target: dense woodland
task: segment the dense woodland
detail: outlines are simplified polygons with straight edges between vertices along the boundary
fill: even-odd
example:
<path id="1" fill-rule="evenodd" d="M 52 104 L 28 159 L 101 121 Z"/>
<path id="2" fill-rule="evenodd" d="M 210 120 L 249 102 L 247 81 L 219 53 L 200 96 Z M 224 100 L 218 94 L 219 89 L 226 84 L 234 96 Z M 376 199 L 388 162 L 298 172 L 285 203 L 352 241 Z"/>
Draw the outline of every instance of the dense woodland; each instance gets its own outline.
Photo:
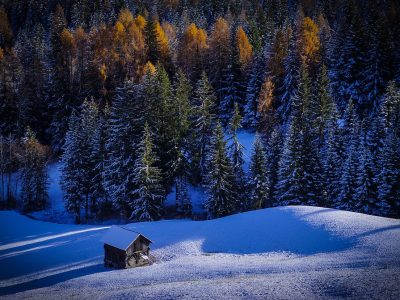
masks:
<path id="1" fill-rule="evenodd" d="M 48 175 L 46 166 L 51 157 L 62 159 L 62 185 L 67 209 L 75 214 L 77 223 L 93 218 L 105 218 L 116 215 L 138 221 L 158 220 L 164 216 L 163 201 L 173 188 L 176 192 L 176 210 L 179 215 L 191 216 L 190 186 L 200 186 L 206 190 L 205 206 L 209 219 L 237 212 L 281 205 L 315 205 L 400 218 L 400 4 L 394 0 L 326 0 L 249 0 L 245 1 L 173 0 L 82 0 L 68 1 L 46 0 L 1 0 L 0 5 L 0 111 L 1 207 L 13 208 L 16 200 L 11 188 L 11 174 L 20 169 L 21 197 L 24 212 L 46 208 Z M 244 170 L 243 148 L 237 136 L 239 129 L 256 132 L 249 172 Z"/>

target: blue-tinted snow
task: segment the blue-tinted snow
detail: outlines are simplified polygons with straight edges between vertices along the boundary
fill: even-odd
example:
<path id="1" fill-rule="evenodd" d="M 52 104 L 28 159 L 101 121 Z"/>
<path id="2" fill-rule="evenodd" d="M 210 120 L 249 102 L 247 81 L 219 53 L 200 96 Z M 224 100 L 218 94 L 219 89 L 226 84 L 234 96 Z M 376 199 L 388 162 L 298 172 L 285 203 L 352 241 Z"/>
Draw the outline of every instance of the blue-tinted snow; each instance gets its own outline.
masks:
<path id="1" fill-rule="evenodd" d="M 330 298 L 336 295 L 357 297 L 361 293 L 371 298 L 380 298 L 384 292 L 387 299 L 400 294 L 400 221 L 361 214 L 317 207 L 282 207 L 249 212 L 209 221 L 172 220 L 129 224 L 127 228 L 142 233 L 153 241 L 151 252 L 159 261 L 149 267 L 121 271 L 103 268 L 103 246 L 101 239 L 109 227 L 65 225 L 36 221 L 11 211 L 0 211 L 0 296 L 42 298 L 93 298 L 130 298 L 142 295 L 138 298 L 199 298 L 222 297 L 229 294 L 234 298 L 305 298 L 317 295 L 321 298 Z M 280 294 L 271 294 L 276 289 Z M 17 291 L 23 294 L 14 295 Z"/>

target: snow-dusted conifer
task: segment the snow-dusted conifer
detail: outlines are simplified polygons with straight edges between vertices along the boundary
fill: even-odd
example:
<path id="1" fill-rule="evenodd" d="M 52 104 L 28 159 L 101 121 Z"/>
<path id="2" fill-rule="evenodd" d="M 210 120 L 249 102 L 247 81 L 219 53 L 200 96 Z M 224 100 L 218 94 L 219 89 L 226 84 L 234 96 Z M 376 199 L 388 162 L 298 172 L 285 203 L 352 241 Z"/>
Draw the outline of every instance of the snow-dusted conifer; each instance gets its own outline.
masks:
<path id="1" fill-rule="evenodd" d="M 260 138 L 257 133 L 255 139 L 253 146 L 253 150 L 251 158 L 250 171 L 250 198 L 251 208 L 260 209 L 265 207 L 269 203 L 268 199 L 269 193 L 269 186 L 267 173 L 266 154 Z"/>
<path id="2" fill-rule="evenodd" d="M 66 135 L 65 142 L 63 147 L 62 164 L 61 187 L 63 191 L 65 203 L 67 210 L 74 213 L 75 217 L 75 223 L 79 224 L 81 220 L 82 192 L 83 188 L 81 179 L 83 174 L 80 163 L 80 144 L 81 140 L 79 135 L 80 127 L 79 117 L 76 111 L 73 111 L 69 121 L 69 129 Z"/>
<path id="3" fill-rule="evenodd" d="M 192 158 L 193 162 L 193 171 L 196 181 L 202 181 L 207 174 L 207 169 L 206 158 L 208 155 L 211 141 L 210 141 L 215 123 L 215 105 L 216 97 L 205 72 L 203 72 L 200 79 L 197 84 L 195 94 L 193 114 L 193 127 L 192 131 L 193 137 L 193 145 L 191 145 Z"/>
<path id="4" fill-rule="evenodd" d="M 129 217 L 129 208 L 127 195 L 131 193 L 134 189 L 132 182 L 134 174 L 135 152 L 137 145 L 137 132 L 142 129 L 137 128 L 137 120 L 139 111 L 136 111 L 135 100 L 134 96 L 136 91 L 136 85 L 130 81 L 126 81 L 123 86 L 117 88 L 116 94 L 111 108 L 107 126 L 107 134 L 108 138 L 106 144 L 106 161 L 104 173 L 104 179 L 106 191 L 111 198 L 116 209 L 120 212 L 123 217 Z"/>
<path id="5" fill-rule="evenodd" d="M 178 71 L 178 80 L 174 96 L 171 107 L 174 118 L 172 127 L 173 135 L 173 144 L 171 166 L 171 175 L 176 177 L 175 178 L 176 204 L 178 212 L 184 213 L 186 215 L 190 215 L 191 211 L 191 204 L 187 189 L 189 173 L 189 164 L 188 149 L 187 145 L 188 141 L 188 135 L 190 123 L 189 119 L 190 113 L 190 104 L 189 99 L 191 91 L 190 83 L 182 71 Z"/>
<path id="6" fill-rule="evenodd" d="M 235 182 L 232 165 L 227 154 L 227 146 L 224 137 L 223 129 L 220 123 L 218 123 L 214 131 L 212 140 L 211 149 L 208 159 L 209 163 L 209 171 L 206 181 L 206 192 L 207 196 L 206 203 L 206 207 L 209 218 L 215 218 L 225 216 L 235 212 L 237 205 L 237 197 L 234 186 Z"/>
<path id="7" fill-rule="evenodd" d="M 138 154 L 133 171 L 134 175 L 133 182 L 135 189 L 126 196 L 129 198 L 129 205 L 131 209 L 131 219 L 138 221 L 150 221 L 160 219 L 162 215 L 162 206 L 164 198 L 164 190 L 161 183 L 161 170 L 156 166 L 157 158 L 153 148 L 154 147 L 149 126 L 145 124 L 142 141 L 140 143 L 138 149 Z"/>
<path id="8" fill-rule="evenodd" d="M 235 187 L 237 190 L 239 203 L 237 209 L 241 210 L 245 209 L 246 186 L 245 182 L 244 163 L 244 159 L 243 155 L 244 149 L 243 145 L 240 142 L 237 135 L 239 129 L 243 127 L 241 126 L 242 118 L 239 111 L 239 107 L 236 102 L 234 113 L 232 117 L 230 122 L 231 144 L 229 148 L 229 153 L 231 160 L 233 169 L 233 173 L 235 177 Z"/>
<path id="9" fill-rule="evenodd" d="M 376 212 L 377 210 L 376 205 L 377 201 L 374 166 L 372 155 L 367 144 L 366 139 L 365 133 L 362 133 L 361 135 L 357 153 L 358 157 L 358 160 L 356 176 L 356 187 L 354 197 L 354 201 L 359 208 L 361 213 L 362 212 L 371 214 Z"/>
<path id="10" fill-rule="evenodd" d="M 21 199 L 23 203 L 23 208 L 25 212 L 29 212 L 44 209 L 48 199 L 48 195 L 47 191 L 48 185 L 47 161 L 46 148 L 40 144 L 32 130 L 28 126 L 23 141 L 23 151 L 21 163 L 22 163 L 21 176 Z"/>

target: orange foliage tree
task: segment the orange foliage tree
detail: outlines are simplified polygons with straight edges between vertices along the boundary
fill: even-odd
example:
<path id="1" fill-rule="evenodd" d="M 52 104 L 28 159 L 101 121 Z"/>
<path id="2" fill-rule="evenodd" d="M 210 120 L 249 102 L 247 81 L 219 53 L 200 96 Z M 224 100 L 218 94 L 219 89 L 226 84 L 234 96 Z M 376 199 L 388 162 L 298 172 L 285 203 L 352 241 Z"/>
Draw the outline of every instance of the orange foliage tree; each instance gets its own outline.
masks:
<path id="1" fill-rule="evenodd" d="M 305 17 L 302 21 L 300 29 L 299 38 L 299 48 L 301 57 L 304 63 L 308 65 L 318 61 L 319 57 L 318 56 L 321 45 L 320 44 L 319 33 L 319 29 L 316 23 L 309 17 Z"/>
<path id="2" fill-rule="evenodd" d="M 210 69 L 210 74 L 211 81 L 217 85 L 217 89 L 221 88 L 220 84 L 221 84 L 223 69 L 224 71 L 229 63 L 230 57 L 230 27 L 228 23 L 224 18 L 221 17 L 217 19 L 209 39 Z"/>
<path id="3" fill-rule="evenodd" d="M 274 105 L 275 105 L 274 100 L 274 95 L 275 85 L 271 77 L 269 75 L 262 84 L 259 96 L 258 107 L 257 109 L 261 118 L 260 117 L 261 125 L 261 130 L 267 133 L 272 129 L 276 120 L 275 110 Z"/>
<path id="4" fill-rule="evenodd" d="M 239 60 L 240 66 L 241 64 L 242 69 L 245 69 L 248 65 L 252 57 L 253 52 L 253 48 L 249 41 L 249 40 L 242 26 L 239 26 L 236 32 L 236 41 L 238 52 Z"/>
<path id="5" fill-rule="evenodd" d="M 169 41 L 166 34 L 159 21 L 155 21 L 155 28 L 157 39 L 159 50 L 160 58 L 162 62 L 166 62 L 170 59 Z"/>
<path id="6" fill-rule="evenodd" d="M 196 71 L 194 68 L 201 69 L 201 66 L 204 62 L 206 51 L 208 47 L 207 42 L 207 35 L 205 30 L 199 28 L 192 22 L 187 28 L 184 34 L 183 40 L 181 44 L 180 51 L 179 63 L 186 74 L 190 75 Z M 200 74 L 200 72 L 196 72 L 199 74 L 195 74 L 195 76 Z"/>

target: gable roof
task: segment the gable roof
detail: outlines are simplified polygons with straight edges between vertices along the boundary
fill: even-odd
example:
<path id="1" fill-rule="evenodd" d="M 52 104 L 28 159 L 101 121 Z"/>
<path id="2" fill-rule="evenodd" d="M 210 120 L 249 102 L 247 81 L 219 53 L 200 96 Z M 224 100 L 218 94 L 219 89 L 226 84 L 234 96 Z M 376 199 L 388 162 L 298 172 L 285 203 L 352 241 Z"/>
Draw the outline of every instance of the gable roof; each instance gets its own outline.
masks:
<path id="1" fill-rule="evenodd" d="M 152 241 L 143 235 L 137 232 L 123 227 L 117 226 L 112 226 L 104 235 L 101 240 L 104 243 L 119 249 L 123 250 L 127 250 L 129 246 L 141 236 L 150 242 Z"/>

